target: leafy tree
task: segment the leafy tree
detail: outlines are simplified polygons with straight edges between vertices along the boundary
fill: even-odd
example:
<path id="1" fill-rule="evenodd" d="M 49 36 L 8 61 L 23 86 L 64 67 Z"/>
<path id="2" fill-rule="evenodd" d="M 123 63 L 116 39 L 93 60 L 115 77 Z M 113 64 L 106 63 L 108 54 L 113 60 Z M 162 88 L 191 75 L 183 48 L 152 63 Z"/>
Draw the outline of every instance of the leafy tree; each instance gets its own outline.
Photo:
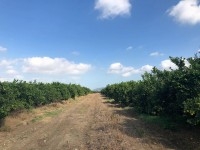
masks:
<path id="1" fill-rule="evenodd" d="M 65 84 L 57 82 L 49 83 L 40 83 L 42 82 L 37 83 L 36 81 L 32 82 L 28 82 L 20 80 L 15 80 L 12 82 L 0 82 L 0 120 L 7 116 L 10 112 L 24 109 L 28 109 L 32 107 L 35 107 L 47 104 L 53 102 L 57 102 L 62 100 L 66 100 L 72 97 L 75 98 L 76 96 L 80 96 L 85 95 L 91 92 L 90 88 L 83 87 L 79 85 L 73 84 Z"/>
<path id="2" fill-rule="evenodd" d="M 200 124 L 200 70 L 200 53 L 194 56 L 189 58 L 177 57 L 170 57 L 171 61 L 177 66 L 177 69 L 165 70 L 160 70 L 154 67 L 150 73 L 145 72 L 142 76 L 142 80 L 136 82 L 134 81 L 124 82 L 116 84 L 108 85 L 103 89 L 102 89 L 101 93 L 110 98 L 114 99 L 116 102 L 128 105 L 134 106 L 139 112 L 144 113 L 155 115 L 161 115 L 168 116 L 172 118 L 181 117 L 191 124 L 195 125 Z"/>

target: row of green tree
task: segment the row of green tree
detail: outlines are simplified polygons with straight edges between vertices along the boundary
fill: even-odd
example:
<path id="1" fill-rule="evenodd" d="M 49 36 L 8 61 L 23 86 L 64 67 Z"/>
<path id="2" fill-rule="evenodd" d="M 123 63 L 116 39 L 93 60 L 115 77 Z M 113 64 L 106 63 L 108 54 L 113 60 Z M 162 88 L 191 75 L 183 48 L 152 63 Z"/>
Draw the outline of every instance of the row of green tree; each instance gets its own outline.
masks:
<path id="1" fill-rule="evenodd" d="M 58 102 L 64 100 L 69 100 L 67 99 L 72 98 L 74 99 L 76 97 L 85 95 L 91 92 L 90 88 L 83 87 L 79 85 L 73 84 L 65 84 L 57 82 L 49 83 L 44 83 L 33 81 L 35 82 L 28 82 L 20 80 L 15 80 L 12 82 L 0 82 L 0 120 L 7 116 L 10 112 L 19 110 L 23 109 L 27 109 L 47 104 L 54 102 Z"/>
<path id="2" fill-rule="evenodd" d="M 160 115 L 167 116 L 173 118 L 183 118 L 180 120 L 184 120 L 192 125 L 200 125 L 200 59 L 200 53 L 192 57 L 186 59 L 181 57 L 170 58 L 173 63 L 177 65 L 178 69 L 160 70 L 154 67 L 150 73 L 145 72 L 142 76 L 142 80 L 138 81 L 134 81 L 124 82 L 117 84 L 108 85 L 100 92 L 108 97 L 113 99 L 117 102 L 126 105 L 131 105 L 137 110 L 141 113 L 144 113 L 154 115 Z M 186 67 L 185 62 L 188 61 L 190 65 Z"/>

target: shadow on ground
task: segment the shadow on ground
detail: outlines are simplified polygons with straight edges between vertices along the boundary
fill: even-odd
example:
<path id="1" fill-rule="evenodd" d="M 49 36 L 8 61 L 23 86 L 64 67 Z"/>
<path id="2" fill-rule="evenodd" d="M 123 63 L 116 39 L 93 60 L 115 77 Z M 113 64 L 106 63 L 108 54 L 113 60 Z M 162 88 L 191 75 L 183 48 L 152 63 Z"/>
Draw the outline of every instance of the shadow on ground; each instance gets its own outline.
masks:
<path id="1" fill-rule="evenodd" d="M 176 131 L 173 131 L 165 129 L 156 124 L 152 123 L 148 123 L 141 119 L 135 111 L 130 107 L 122 107 L 118 104 L 111 102 L 106 101 L 104 102 L 107 106 L 111 107 L 115 107 L 114 112 L 114 113 L 119 115 L 123 117 L 123 122 L 120 123 L 120 131 L 131 137 L 140 139 L 142 143 L 154 145 L 159 144 L 163 145 L 164 150 L 165 149 L 186 150 L 200 150 L 200 128 L 186 128 L 180 129 Z"/>

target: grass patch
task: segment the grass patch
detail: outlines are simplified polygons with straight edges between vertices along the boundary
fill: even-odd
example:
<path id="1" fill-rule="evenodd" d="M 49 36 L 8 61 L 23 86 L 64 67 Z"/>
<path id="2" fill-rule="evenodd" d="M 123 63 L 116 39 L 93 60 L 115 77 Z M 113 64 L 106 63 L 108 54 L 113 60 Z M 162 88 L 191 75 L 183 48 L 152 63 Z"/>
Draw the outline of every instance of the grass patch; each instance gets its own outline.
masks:
<path id="1" fill-rule="evenodd" d="M 43 113 L 45 114 L 38 116 L 37 116 L 30 121 L 33 122 L 33 123 L 39 121 L 40 121 L 45 118 L 48 117 L 54 117 L 60 114 L 63 110 L 61 109 L 57 109 L 59 110 L 51 111 L 47 111 Z"/>
<path id="2" fill-rule="evenodd" d="M 113 99 L 106 99 L 105 101 L 109 103 L 115 103 L 115 100 Z"/>
<path id="3" fill-rule="evenodd" d="M 140 128 L 135 128 L 136 133 L 138 137 L 143 138 L 145 136 L 145 132 L 144 129 Z"/>
<path id="4" fill-rule="evenodd" d="M 52 117 L 56 116 L 62 112 L 62 109 L 58 109 L 58 110 L 47 112 L 44 113 L 44 116 L 47 117 Z"/>
<path id="5" fill-rule="evenodd" d="M 153 116 L 144 114 L 140 114 L 142 115 L 139 115 L 139 118 L 148 123 L 155 124 L 165 129 L 167 129 L 175 131 L 178 129 L 178 124 L 170 118 L 169 117 L 159 116 Z"/>
<path id="6" fill-rule="evenodd" d="M 3 126 L 1 127 L 0 128 L 0 132 L 10 132 L 11 130 L 12 129 L 8 126 Z"/>
<path id="7" fill-rule="evenodd" d="M 45 117 L 43 116 L 37 116 L 30 121 L 33 122 L 33 123 L 41 120 Z"/>

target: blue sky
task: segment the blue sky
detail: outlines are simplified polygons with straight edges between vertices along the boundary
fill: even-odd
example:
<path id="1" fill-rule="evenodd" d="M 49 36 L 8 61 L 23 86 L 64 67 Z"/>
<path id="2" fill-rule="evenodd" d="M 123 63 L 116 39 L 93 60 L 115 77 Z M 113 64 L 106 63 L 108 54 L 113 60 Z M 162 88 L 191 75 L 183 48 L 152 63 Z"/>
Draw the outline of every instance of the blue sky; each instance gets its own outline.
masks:
<path id="1" fill-rule="evenodd" d="M 10 0 L 0 0 L 0 81 L 11 81 L 15 78 L 29 81 L 34 80 L 45 82 L 59 81 L 66 83 L 77 83 L 92 89 L 106 86 L 104 85 L 131 80 L 137 80 L 141 78 L 141 74 L 145 71 L 150 71 L 153 66 L 163 69 L 167 69 L 174 66 L 169 60 L 169 56 L 177 56 L 190 57 L 197 53 L 200 48 L 200 0 L 108 0 L 95 0 L 85 1 L 81 3 L 80 0 Z"/>

